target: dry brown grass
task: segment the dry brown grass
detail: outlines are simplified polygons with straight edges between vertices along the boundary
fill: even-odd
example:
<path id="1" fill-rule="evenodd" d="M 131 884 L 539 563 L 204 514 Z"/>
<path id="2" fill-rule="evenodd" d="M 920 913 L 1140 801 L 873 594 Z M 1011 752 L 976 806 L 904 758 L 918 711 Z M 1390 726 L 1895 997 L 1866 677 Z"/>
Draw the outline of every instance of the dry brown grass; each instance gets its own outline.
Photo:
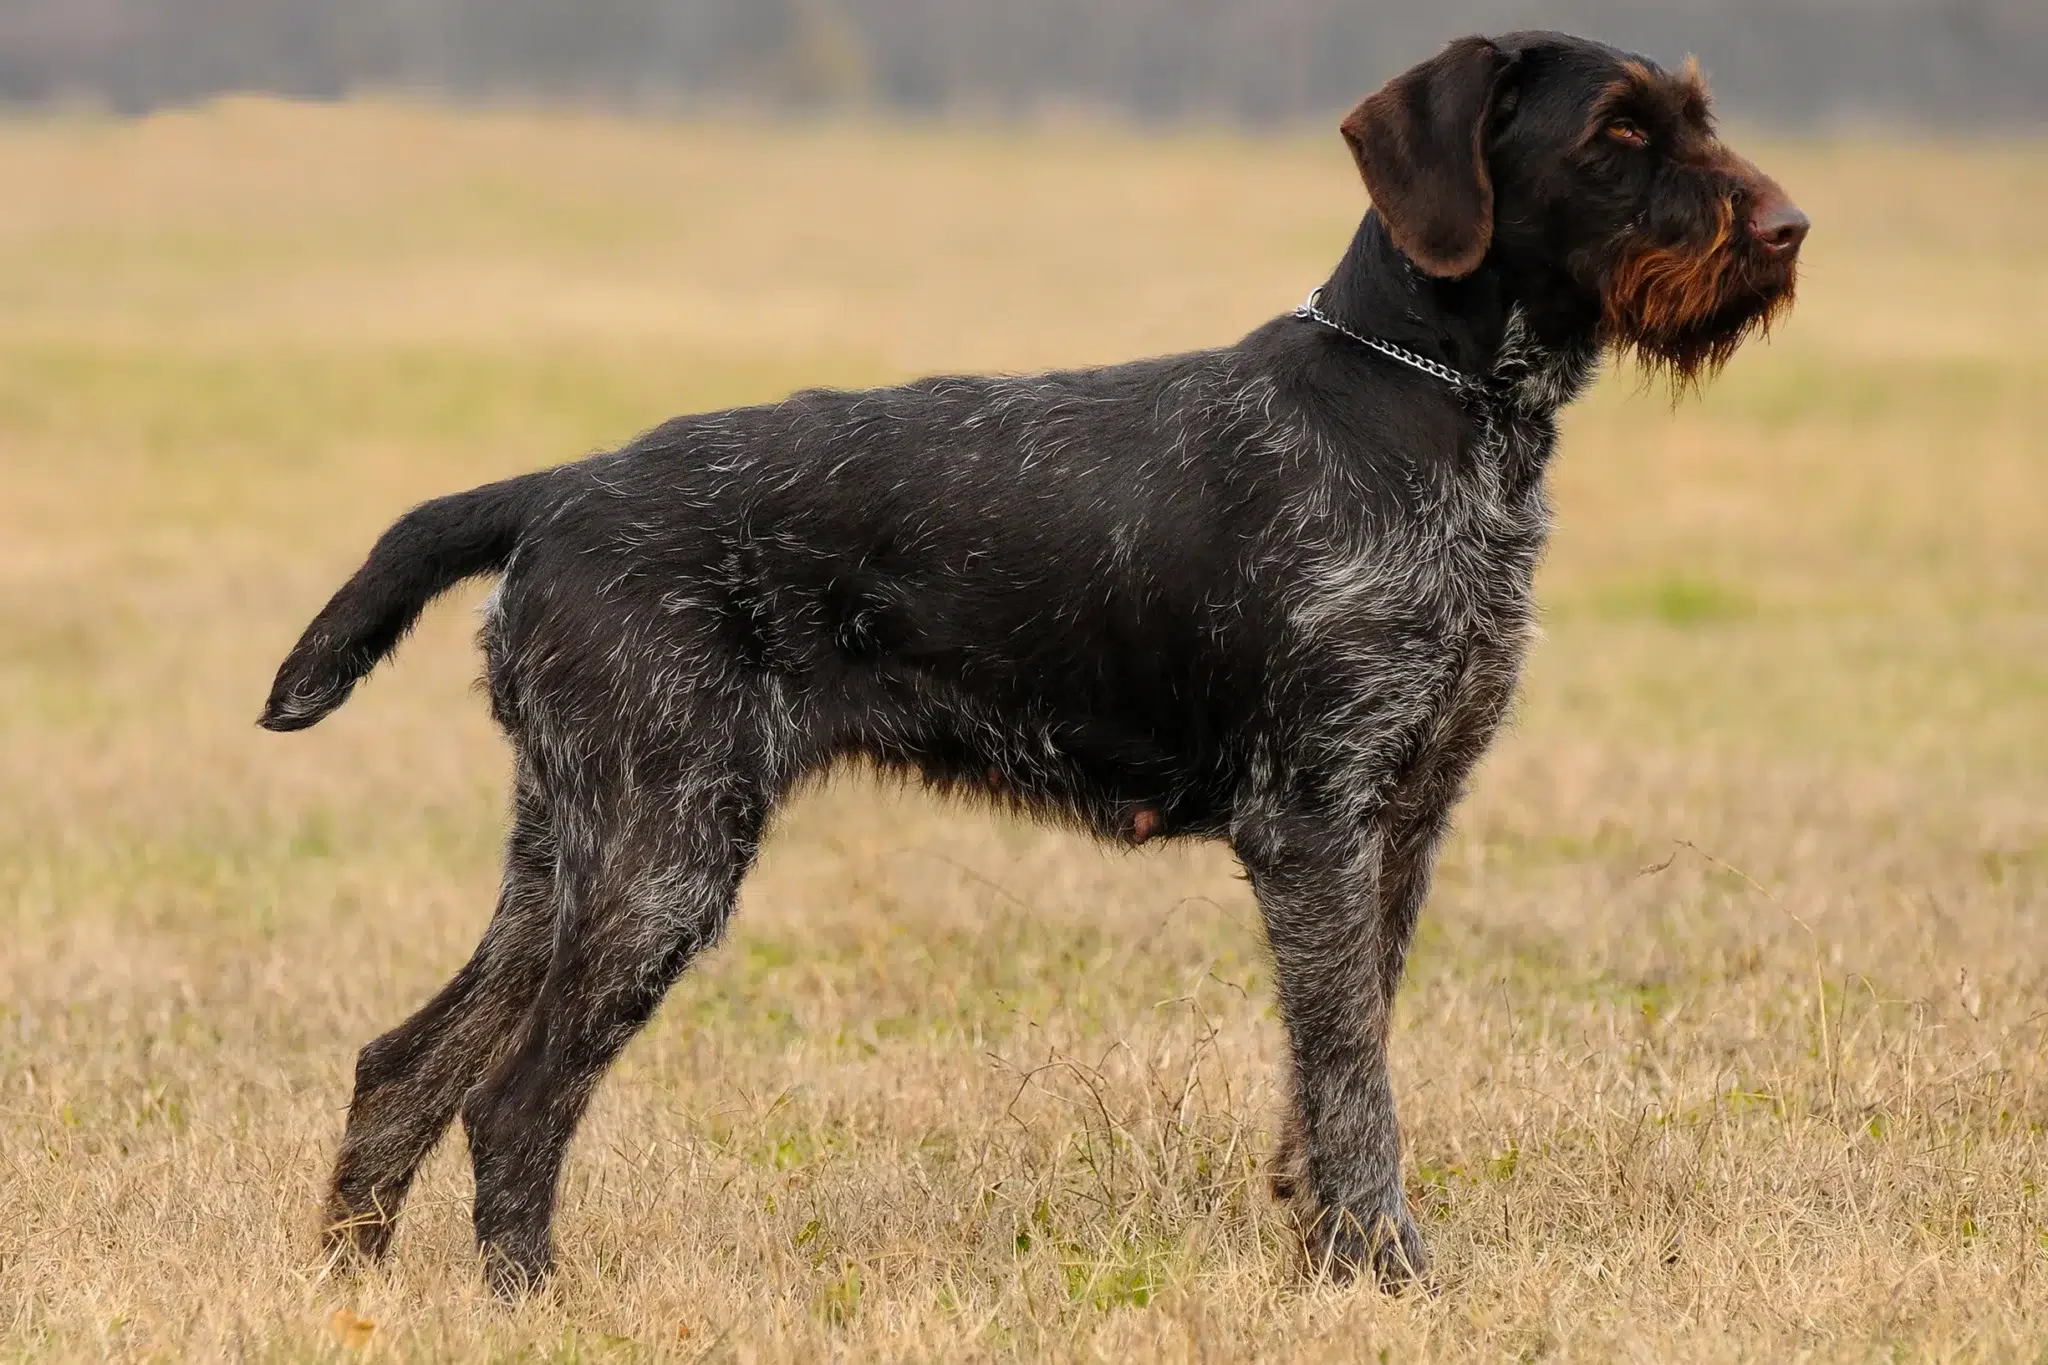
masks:
<path id="1" fill-rule="evenodd" d="M 250 724 L 281 650 L 386 521 L 410 500 L 610 443 L 672 412 L 938 368 L 1025 368 L 1216 342 L 1293 302 L 1342 247 L 1359 200 L 1338 141 L 695 126 L 241 104 L 143 122 L 0 125 L 0 1163 L 0 1354 L 24 1357 L 895 1359 L 2041 1359 L 2048 1350 L 2048 926 L 2048 152 L 1847 142 L 1759 149 L 1818 222 L 1798 314 L 1685 407 L 1611 380 L 1571 419 L 1558 477 L 1560 537 L 1540 585 L 1549 624 L 1520 715 L 1462 815 L 1400 1010 L 1396 1060 L 1415 1198 L 1439 1261 L 1440 1293 L 1391 1299 L 1300 1284 L 1259 1175 L 1272 1133 L 1278 1038 L 1255 913 L 1224 855 L 1199 848 L 1112 855 L 1063 836 L 850 785 L 808 799 L 781 825 L 729 943 L 687 978 L 608 1083 L 571 1160 L 555 1292 L 514 1310 L 489 1302 L 471 1268 L 460 1141 L 430 1165 L 388 1268 L 351 1281 L 324 1272 L 312 1225 L 357 1046 L 414 1007 L 464 956 L 492 900 L 506 764 L 472 684 L 471 616 L 450 603 L 335 721 L 293 740 Z"/>

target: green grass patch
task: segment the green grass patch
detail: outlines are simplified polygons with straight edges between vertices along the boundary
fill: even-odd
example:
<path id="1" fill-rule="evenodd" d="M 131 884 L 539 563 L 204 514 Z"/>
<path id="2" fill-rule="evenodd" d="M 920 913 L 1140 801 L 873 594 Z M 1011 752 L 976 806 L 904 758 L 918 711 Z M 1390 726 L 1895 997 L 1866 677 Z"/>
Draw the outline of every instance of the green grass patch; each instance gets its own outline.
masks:
<path id="1" fill-rule="evenodd" d="M 1604 614 L 1613 617 L 1648 620 L 1672 627 L 1688 629 L 1748 620 L 1758 614 L 1759 606 L 1756 597 L 1743 587 L 1703 577 L 1670 574 L 1643 581 L 1621 585 L 1607 591 L 1597 599 Z"/>

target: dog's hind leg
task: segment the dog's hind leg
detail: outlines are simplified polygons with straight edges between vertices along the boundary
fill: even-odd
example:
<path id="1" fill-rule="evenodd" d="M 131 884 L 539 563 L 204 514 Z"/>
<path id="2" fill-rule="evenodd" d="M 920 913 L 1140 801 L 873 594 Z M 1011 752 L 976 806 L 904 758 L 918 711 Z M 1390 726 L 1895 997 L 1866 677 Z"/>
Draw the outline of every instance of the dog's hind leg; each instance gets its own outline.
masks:
<path id="1" fill-rule="evenodd" d="M 538 1282 L 552 1266 L 551 1221 L 564 1152 L 601 1075 L 652 1014 L 670 986 L 697 952 L 722 936 L 742 877 L 751 865 L 768 806 L 766 789 L 726 770 L 707 783 L 685 779 L 663 792 L 647 786 L 591 803 L 577 848 L 565 850 L 560 924 L 550 968 L 514 1045 L 461 1106 L 475 1175 L 474 1226 L 488 1277 L 501 1296 L 513 1296 Z"/>
<path id="2" fill-rule="evenodd" d="M 387 1249 L 399 1208 L 420 1165 L 449 1125 L 463 1097 L 503 1049 L 527 1011 L 546 974 L 553 937 L 556 846 L 551 816 L 540 793 L 523 779 L 518 790 L 505 871 L 496 913 L 470 960 L 428 1003 L 401 1025 L 368 1044 L 359 1055 L 349 1116 L 325 1208 L 325 1239 L 330 1250 L 374 1260 Z"/>

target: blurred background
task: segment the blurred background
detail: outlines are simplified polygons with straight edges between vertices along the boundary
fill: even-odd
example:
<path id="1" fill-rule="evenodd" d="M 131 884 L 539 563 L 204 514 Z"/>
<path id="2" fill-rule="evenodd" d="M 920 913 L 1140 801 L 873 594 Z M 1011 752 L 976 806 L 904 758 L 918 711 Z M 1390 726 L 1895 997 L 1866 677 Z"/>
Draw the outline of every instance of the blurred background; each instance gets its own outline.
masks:
<path id="1" fill-rule="evenodd" d="M 2048 113 L 2048 8 L 2030 0 L 1450 0 L 1427 4 L 1352 0 L 582 0 L 10 0 L 0 8 L 0 102 L 93 100 L 130 113 L 228 91 L 261 91 L 323 100 L 366 91 L 434 92 L 467 99 L 572 101 L 614 108 L 668 108 L 709 103 L 1011 113 L 1078 104 L 1154 119 L 1192 116 L 1271 123 L 1340 105 L 1458 32 L 1550 27 L 1591 33 L 1650 54 L 1704 53 L 1726 101 L 1746 116 L 1802 125 L 1850 119 L 2017 126 Z"/>
<path id="2" fill-rule="evenodd" d="M 0 0 L 0 1359 L 748 1361 L 2048 1360 L 2048 112 L 2048 6 L 2016 0 L 1436 0 Z M 470 1256 L 467 1155 L 454 1137 L 420 1176 L 388 1267 L 351 1279 L 321 1264 L 314 1219 L 360 1046 L 417 1008 L 471 951 L 497 893 L 509 764 L 476 687 L 478 582 L 451 594 L 341 712 L 303 736 L 253 727 L 278 658 L 390 520 L 418 500 L 610 447 L 675 414 L 948 371 L 1026 371 L 1232 343 L 1326 278 L 1366 205 L 1334 121 L 1357 97 L 1461 31 L 1553 23 L 1709 67 L 1734 142 L 1812 214 L 1796 309 L 1684 402 L 1613 367 L 1562 420 L 1554 541 L 1536 584 L 1543 625 L 1515 715 L 1458 813 L 1401 995 L 1393 1054 L 1412 1200 L 1435 1255 L 1439 1293 L 1395 1299 L 1305 1287 L 1286 1214 L 1264 1194 L 1284 1057 L 1259 915 L 1227 851 L 1204 845 L 1122 850 L 855 778 L 807 791 L 775 826 L 727 943 L 689 972 L 604 1086 L 569 1162 L 552 1294 L 509 1312 L 482 1295 Z"/>

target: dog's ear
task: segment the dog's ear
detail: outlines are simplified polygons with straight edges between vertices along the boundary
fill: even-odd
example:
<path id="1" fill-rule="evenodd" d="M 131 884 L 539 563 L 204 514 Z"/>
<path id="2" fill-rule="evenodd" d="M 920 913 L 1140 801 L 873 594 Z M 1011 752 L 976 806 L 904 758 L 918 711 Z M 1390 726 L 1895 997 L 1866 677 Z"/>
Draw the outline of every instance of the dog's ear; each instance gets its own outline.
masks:
<path id="1" fill-rule="evenodd" d="M 1486 130 L 1505 76 L 1514 64 L 1514 57 L 1483 37 L 1453 40 L 1439 55 L 1407 71 L 1363 100 L 1340 125 L 1374 204 L 1385 221 L 1395 246 L 1424 272 L 1437 277 L 1459 278 L 1478 268 L 1491 243 L 1493 227 L 1493 190 L 1485 155 Z"/>

